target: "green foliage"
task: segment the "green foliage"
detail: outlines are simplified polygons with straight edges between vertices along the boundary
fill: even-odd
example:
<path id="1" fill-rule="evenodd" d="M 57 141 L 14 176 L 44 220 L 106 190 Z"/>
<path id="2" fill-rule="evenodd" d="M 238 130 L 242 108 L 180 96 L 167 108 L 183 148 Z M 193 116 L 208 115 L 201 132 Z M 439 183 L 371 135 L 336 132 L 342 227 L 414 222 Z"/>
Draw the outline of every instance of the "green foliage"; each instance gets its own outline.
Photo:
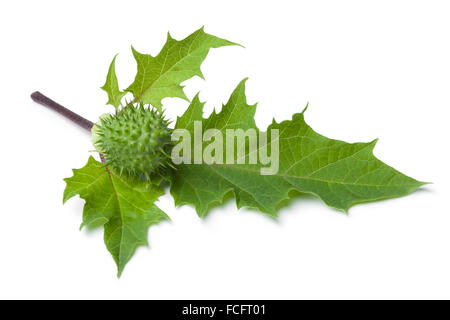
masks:
<path id="1" fill-rule="evenodd" d="M 294 190 L 315 195 L 320 198 L 329 206 L 346 211 L 354 204 L 396 197 L 405 195 L 424 184 L 401 173 L 378 160 L 372 153 L 376 141 L 365 143 L 348 143 L 327 138 L 313 131 L 306 123 L 303 112 L 295 115 L 291 119 L 280 123 L 273 122 L 267 130 L 278 129 L 280 133 L 279 140 L 279 172 L 273 175 L 260 175 L 261 164 L 180 164 L 171 179 L 171 193 L 175 200 L 176 205 L 191 204 L 195 206 L 199 216 L 204 217 L 211 206 L 222 202 L 229 191 L 234 193 L 238 207 L 251 207 L 276 217 L 277 208 L 282 201 L 288 199 L 290 191 Z M 195 97 L 184 115 L 178 119 L 175 127 L 189 129 L 193 133 L 193 121 L 202 121 L 203 131 L 212 128 L 218 129 L 225 134 L 225 129 L 253 128 L 257 129 L 254 120 L 256 106 L 249 106 L 245 100 L 245 80 L 238 85 L 227 103 L 219 114 L 213 113 L 207 120 L 202 117 L 203 104 Z M 268 139 L 268 150 L 272 141 Z"/>
<path id="2" fill-rule="evenodd" d="M 137 72 L 135 80 L 126 90 L 133 93 L 136 101 L 151 105 L 159 109 L 162 107 L 161 100 L 167 97 L 176 97 L 188 100 L 180 83 L 195 76 L 203 77 L 200 66 L 211 48 L 215 48 L 237 44 L 205 33 L 203 27 L 186 38 L 180 41 L 173 39 L 168 32 L 166 43 L 159 54 L 154 57 L 147 54 L 142 54 L 132 48 L 133 54 L 137 63 Z"/>
<path id="3" fill-rule="evenodd" d="M 74 169 L 72 177 L 64 179 L 66 183 L 63 200 L 65 202 L 76 195 L 85 200 L 85 205 L 83 211 L 83 221 L 81 227 L 85 226 L 93 228 L 104 226 L 104 243 L 116 262 L 119 276 L 138 246 L 147 245 L 147 233 L 150 226 L 168 218 L 166 214 L 153 204 L 164 191 L 159 187 L 145 182 L 122 177 L 112 173 L 101 163 L 90 157 L 87 164 L 82 169 Z"/>
<path id="4" fill-rule="evenodd" d="M 171 131 L 168 127 L 168 121 L 164 119 L 163 114 L 153 109 L 130 105 L 122 109 L 117 114 L 103 116 L 93 129 L 93 141 L 97 150 L 102 153 L 108 166 L 116 172 L 130 176 L 150 180 L 151 175 L 161 173 L 161 171 L 171 165 L 170 156 L 169 156 L 171 144 Z"/>
<path id="5" fill-rule="evenodd" d="M 120 91 L 117 78 L 115 71 L 115 62 L 117 55 L 113 58 L 113 59 L 110 65 L 106 81 L 104 85 L 104 86 L 100 88 L 107 92 L 108 96 L 108 100 L 107 104 L 109 104 L 113 106 L 117 109 L 121 104 L 122 97 L 127 93 Z"/>
<path id="6" fill-rule="evenodd" d="M 108 93 L 108 103 L 116 108 L 116 114 L 102 116 L 100 122 L 93 127 L 93 143 L 106 161 L 105 165 L 90 157 L 85 167 L 73 170 L 73 177 L 65 179 L 67 185 L 64 194 L 64 202 L 76 195 L 85 200 L 82 226 L 95 227 L 104 226 L 104 240 L 117 265 L 119 276 L 138 246 L 147 244 L 147 231 L 150 226 L 168 218 L 154 203 L 164 191 L 160 186 L 162 178 L 170 182 L 170 190 L 176 205 L 189 204 L 194 205 L 199 216 L 204 217 L 213 206 L 222 203 L 228 194 L 234 194 L 238 208 L 245 207 L 254 208 L 275 217 L 280 204 L 291 197 L 294 191 L 315 195 L 331 207 L 346 211 L 354 204 L 402 196 L 411 192 L 424 184 L 399 172 L 380 161 L 372 154 L 376 141 L 365 143 L 351 143 L 330 139 L 315 132 L 304 120 L 304 111 L 293 115 L 292 119 L 278 123 L 274 121 L 267 129 L 268 144 L 258 144 L 258 155 L 261 148 L 273 149 L 271 130 L 276 128 L 279 133 L 279 170 L 274 175 L 261 175 L 262 164 L 249 164 L 249 147 L 244 154 L 245 164 L 202 163 L 198 164 L 178 164 L 174 170 L 160 170 L 172 165 L 167 155 L 171 149 L 170 136 L 172 131 L 161 113 L 161 100 L 166 97 L 178 97 L 187 100 L 180 83 L 194 76 L 203 77 L 200 66 L 210 49 L 236 44 L 208 34 L 201 28 L 183 40 L 175 40 L 168 35 L 166 44 L 156 57 L 139 53 L 133 48 L 133 54 L 137 62 L 137 74 L 135 80 L 126 90 L 135 96 L 131 103 L 120 104 L 126 92 L 120 91 L 115 71 L 115 56 L 110 66 L 106 82 L 102 89 Z M 194 121 L 200 121 L 204 130 L 215 129 L 226 137 L 228 129 L 254 129 L 260 135 L 254 119 L 257 105 L 247 105 L 244 80 L 237 87 L 220 113 L 213 112 L 209 118 L 203 118 L 203 105 L 197 95 L 183 115 L 177 119 L 175 129 L 186 129 L 194 136 Z M 203 148 L 210 142 L 201 142 Z"/>

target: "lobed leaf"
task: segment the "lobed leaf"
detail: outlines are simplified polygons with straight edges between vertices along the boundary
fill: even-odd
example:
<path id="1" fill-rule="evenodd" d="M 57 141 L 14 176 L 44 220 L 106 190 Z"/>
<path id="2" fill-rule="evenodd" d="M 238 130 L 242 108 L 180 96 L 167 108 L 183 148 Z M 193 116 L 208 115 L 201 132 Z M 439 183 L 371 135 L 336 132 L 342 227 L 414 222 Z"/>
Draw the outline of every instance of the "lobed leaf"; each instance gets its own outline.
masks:
<path id="1" fill-rule="evenodd" d="M 107 78 L 105 84 L 100 88 L 103 89 L 108 95 L 108 99 L 107 104 L 109 104 L 113 106 L 117 109 L 121 104 L 122 97 L 127 93 L 120 91 L 117 78 L 115 71 L 115 62 L 117 55 L 113 58 L 108 71 Z"/>
<path id="2" fill-rule="evenodd" d="M 289 198 L 290 191 L 294 190 L 315 195 L 324 201 L 329 206 L 346 211 L 354 204 L 392 198 L 406 195 L 424 184 L 399 172 L 377 159 L 373 154 L 373 149 L 377 140 L 367 143 L 351 143 L 330 139 L 317 133 L 305 123 L 304 112 L 293 115 L 292 119 L 279 123 L 273 122 L 266 130 L 279 129 L 279 171 L 272 175 L 261 175 L 260 170 L 263 166 L 259 164 L 222 164 L 218 163 L 208 164 L 179 164 L 171 180 L 171 192 L 177 205 L 190 204 L 194 205 L 199 216 L 204 217 L 213 205 L 222 203 L 225 196 L 232 191 L 235 195 L 238 208 L 245 206 L 254 208 L 273 216 L 277 216 L 277 208 L 282 201 Z M 186 128 L 193 134 L 193 121 L 201 121 L 203 130 L 216 128 L 226 135 L 226 129 L 239 129 L 257 128 L 254 121 L 256 106 L 247 105 L 245 94 L 245 79 L 237 87 L 220 113 L 213 112 L 207 120 L 202 117 L 203 105 L 196 96 L 183 116 L 178 118 L 175 128 L 179 129 Z M 272 141 L 269 138 L 267 146 L 270 151 Z M 249 155 L 247 149 L 246 160 Z M 208 144 L 204 142 L 202 147 Z"/>
<path id="3" fill-rule="evenodd" d="M 132 47 L 132 51 L 137 63 L 137 73 L 134 82 L 125 90 L 133 93 L 136 102 L 140 102 L 144 104 L 150 104 L 160 110 L 162 106 L 161 99 L 168 97 L 176 97 L 188 100 L 180 83 L 195 76 L 204 77 L 200 69 L 201 64 L 206 57 L 210 49 L 237 44 L 205 33 L 203 27 L 186 38 L 179 41 L 174 39 L 168 34 L 166 43 L 160 52 L 156 57 L 146 54 L 141 54 Z"/>
<path id="4" fill-rule="evenodd" d="M 126 264 L 130 259 L 138 246 L 147 245 L 147 233 L 150 226 L 168 218 L 166 214 L 154 204 L 157 199 L 163 192 L 161 188 L 147 183 L 128 179 L 110 172 L 103 164 L 97 161 L 91 156 L 85 166 L 80 169 L 74 169 L 72 177 L 64 179 L 67 185 L 63 197 L 64 202 L 76 195 L 85 200 L 85 205 L 83 211 L 83 221 L 81 227 L 85 226 L 92 227 L 104 226 L 104 241 L 118 267 L 118 276 L 120 276 Z"/>

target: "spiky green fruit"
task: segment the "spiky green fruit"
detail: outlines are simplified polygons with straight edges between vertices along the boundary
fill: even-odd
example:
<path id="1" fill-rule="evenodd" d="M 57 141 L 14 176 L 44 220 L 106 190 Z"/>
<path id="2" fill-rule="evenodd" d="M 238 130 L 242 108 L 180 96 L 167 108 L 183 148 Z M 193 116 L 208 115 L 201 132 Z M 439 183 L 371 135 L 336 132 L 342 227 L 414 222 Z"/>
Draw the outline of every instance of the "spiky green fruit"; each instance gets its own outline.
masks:
<path id="1" fill-rule="evenodd" d="M 102 153 L 108 167 L 121 174 L 124 173 L 128 175 L 150 180 L 150 177 L 154 174 L 160 174 L 164 168 L 171 166 L 170 154 L 171 142 L 171 131 L 168 127 L 169 122 L 165 119 L 163 114 L 156 109 L 130 105 L 122 109 L 115 115 L 108 114 L 101 117 L 99 122 L 95 124 L 92 131 L 94 145 L 99 152 Z"/>

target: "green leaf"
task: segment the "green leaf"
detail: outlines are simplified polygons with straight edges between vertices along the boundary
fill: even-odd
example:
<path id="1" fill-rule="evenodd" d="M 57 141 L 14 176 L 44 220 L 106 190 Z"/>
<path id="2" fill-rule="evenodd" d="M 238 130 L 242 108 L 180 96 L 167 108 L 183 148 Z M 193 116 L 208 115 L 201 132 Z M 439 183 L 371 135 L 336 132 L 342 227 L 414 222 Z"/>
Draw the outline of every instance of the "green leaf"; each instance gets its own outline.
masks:
<path id="1" fill-rule="evenodd" d="M 180 41 L 174 39 L 168 34 L 166 43 L 159 54 L 155 58 L 147 54 L 142 54 L 138 52 L 132 47 L 132 51 L 137 63 L 137 74 L 134 82 L 125 90 L 133 93 L 136 102 L 141 102 L 145 104 L 150 104 L 160 109 L 162 105 L 161 100 L 167 97 L 176 97 L 188 100 L 180 83 L 195 76 L 203 77 L 200 66 L 211 48 L 215 48 L 237 44 L 205 33 L 203 27 L 186 38 Z"/>
<path id="2" fill-rule="evenodd" d="M 108 100 L 107 104 L 109 104 L 113 106 L 117 109 L 121 104 L 122 97 L 127 93 L 120 91 L 117 78 L 115 71 L 115 62 L 117 55 L 113 58 L 113 59 L 110 65 L 105 84 L 100 88 L 107 92 L 108 96 Z"/>
<path id="3" fill-rule="evenodd" d="M 163 192 L 161 188 L 144 182 L 131 180 L 110 172 L 103 164 L 97 161 L 91 156 L 86 165 L 80 169 L 74 169 L 72 177 L 64 179 L 66 183 L 63 200 L 65 202 L 76 195 L 85 200 L 85 205 L 83 211 L 83 221 L 81 226 L 93 227 L 104 226 L 104 240 L 107 248 L 112 255 L 117 265 L 118 271 L 118 276 L 120 276 L 126 264 L 130 259 L 138 246 L 147 245 L 147 233 L 150 226 L 168 218 L 166 214 L 153 204 Z"/>
<path id="4" fill-rule="evenodd" d="M 373 154 L 373 149 L 377 140 L 367 143 L 348 143 L 327 138 L 317 133 L 306 123 L 303 112 L 294 115 L 292 119 L 278 123 L 274 121 L 268 128 L 268 133 L 272 129 L 279 129 L 279 171 L 272 175 L 261 175 L 260 170 L 263 166 L 259 164 L 248 164 L 248 149 L 245 155 L 246 164 L 179 164 L 171 180 L 171 191 L 176 205 L 189 204 L 194 205 L 199 216 L 205 216 L 211 207 L 224 201 L 225 196 L 231 192 L 235 195 L 238 208 L 245 206 L 258 209 L 273 216 L 277 216 L 277 209 L 282 201 L 288 199 L 292 190 L 312 194 L 320 198 L 329 206 L 346 211 L 355 204 L 402 196 L 411 192 L 424 184 L 401 173 L 378 160 Z M 254 120 L 256 105 L 251 106 L 246 103 L 244 79 L 237 87 L 220 113 L 213 113 L 207 120 L 202 117 L 203 105 L 196 96 L 183 116 L 177 119 L 176 129 L 185 128 L 194 134 L 193 125 L 194 121 L 201 121 L 203 130 L 217 128 L 225 135 L 225 129 L 257 129 Z M 271 151 L 271 137 L 266 144 Z M 203 142 L 203 147 L 209 143 Z"/>

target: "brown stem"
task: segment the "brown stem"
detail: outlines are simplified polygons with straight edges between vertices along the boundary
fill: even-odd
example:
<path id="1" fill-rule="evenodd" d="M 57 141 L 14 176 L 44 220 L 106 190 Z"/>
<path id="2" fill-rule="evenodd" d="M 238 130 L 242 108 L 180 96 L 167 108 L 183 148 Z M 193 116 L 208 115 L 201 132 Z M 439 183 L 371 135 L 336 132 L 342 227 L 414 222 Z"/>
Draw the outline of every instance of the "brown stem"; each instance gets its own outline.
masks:
<path id="1" fill-rule="evenodd" d="M 38 91 L 31 94 L 31 98 L 36 102 L 49 108 L 55 111 L 65 117 L 69 119 L 81 127 L 89 131 L 93 128 L 93 122 L 90 121 L 77 114 L 57 103 L 44 95 Z"/>

